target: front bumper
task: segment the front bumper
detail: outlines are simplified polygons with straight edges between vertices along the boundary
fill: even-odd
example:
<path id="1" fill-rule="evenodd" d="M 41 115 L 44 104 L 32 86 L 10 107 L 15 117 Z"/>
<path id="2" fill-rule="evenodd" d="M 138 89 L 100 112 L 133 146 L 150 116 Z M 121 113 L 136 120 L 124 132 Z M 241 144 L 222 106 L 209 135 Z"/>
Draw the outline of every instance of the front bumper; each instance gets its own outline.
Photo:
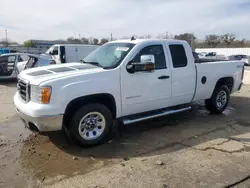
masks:
<path id="1" fill-rule="evenodd" d="M 31 128 L 29 129 L 41 132 L 46 132 L 53 131 L 62 130 L 63 116 L 63 114 L 57 113 L 53 113 L 59 111 L 55 108 L 52 108 L 52 106 L 44 105 L 39 104 L 31 102 L 27 103 L 24 103 L 18 93 L 17 91 L 14 97 L 14 103 L 17 111 L 19 115 L 23 121 L 26 127 Z"/>
<path id="2" fill-rule="evenodd" d="M 62 129 L 63 115 L 44 116 L 38 117 L 32 117 L 22 112 L 20 109 L 16 108 L 17 111 L 20 117 L 24 123 L 26 127 L 33 131 L 45 132 L 56 131 L 57 131 Z"/>

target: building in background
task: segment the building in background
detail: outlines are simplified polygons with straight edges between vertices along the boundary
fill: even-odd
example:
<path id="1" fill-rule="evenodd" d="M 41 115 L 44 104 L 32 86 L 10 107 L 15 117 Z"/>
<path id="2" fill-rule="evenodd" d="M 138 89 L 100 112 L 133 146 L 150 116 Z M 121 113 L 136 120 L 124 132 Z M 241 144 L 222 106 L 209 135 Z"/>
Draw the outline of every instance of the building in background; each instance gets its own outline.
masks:
<path id="1" fill-rule="evenodd" d="M 52 45 L 57 44 L 61 44 L 65 43 L 65 41 L 59 40 L 55 40 L 51 41 L 47 40 L 31 40 L 33 47 L 34 48 L 49 49 Z"/>
<path id="2" fill-rule="evenodd" d="M 30 40 L 32 47 L 26 47 L 23 45 L 10 45 L 9 48 L 12 52 L 20 52 L 25 53 L 40 54 L 46 52 L 52 45 L 57 44 L 61 44 L 65 43 L 65 41 L 59 40 L 55 40 L 51 41 L 47 40 Z"/>

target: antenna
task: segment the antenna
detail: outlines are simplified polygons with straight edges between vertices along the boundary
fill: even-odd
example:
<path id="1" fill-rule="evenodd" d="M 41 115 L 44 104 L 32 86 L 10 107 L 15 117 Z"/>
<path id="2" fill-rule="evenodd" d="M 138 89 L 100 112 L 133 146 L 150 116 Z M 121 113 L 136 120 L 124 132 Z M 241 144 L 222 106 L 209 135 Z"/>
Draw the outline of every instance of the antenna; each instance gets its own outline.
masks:
<path id="1" fill-rule="evenodd" d="M 136 40 L 134 36 L 132 36 L 131 38 L 131 42 L 133 40 Z"/>

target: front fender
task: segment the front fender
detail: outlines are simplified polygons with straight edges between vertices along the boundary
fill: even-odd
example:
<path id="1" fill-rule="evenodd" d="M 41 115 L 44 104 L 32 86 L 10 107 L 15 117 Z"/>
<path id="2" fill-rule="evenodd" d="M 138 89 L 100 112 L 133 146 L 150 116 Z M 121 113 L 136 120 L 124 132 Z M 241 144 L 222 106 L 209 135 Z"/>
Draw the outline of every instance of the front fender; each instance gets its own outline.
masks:
<path id="1" fill-rule="evenodd" d="M 55 93 L 54 94 L 55 103 L 58 104 L 58 102 L 61 106 L 62 111 L 65 112 L 67 105 L 74 99 L 86 96 L 100 94 L 109 94 L 113 96 L 115 100 L 117 109 L 116 110 L 116 111 L 118 118 L 121 114 L 121 99 L 120 80 L 114 78 L 120 78 L 114 74 L 114 75 L 110 73 L 109 74 L 105 74 L 93 76 L 88 75 L 88 77 L 80 77 L 69 80 L 65 80 L 64 84 L 60 87 L 58 89 L 54 88 Z"/>

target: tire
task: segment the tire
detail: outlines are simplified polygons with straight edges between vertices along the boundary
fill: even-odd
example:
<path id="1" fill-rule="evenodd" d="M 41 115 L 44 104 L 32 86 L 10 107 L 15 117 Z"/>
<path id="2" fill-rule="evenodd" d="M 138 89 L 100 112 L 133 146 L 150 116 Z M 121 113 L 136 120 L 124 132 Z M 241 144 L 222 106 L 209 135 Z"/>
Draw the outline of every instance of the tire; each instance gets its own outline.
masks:
<path id="1" fill-rule="evenodd" d="M 111 131 L 113 120 L 111 112 L 105 105 L 97 103 L 93 103 L 85 105 L 75 112 L 70 122 L 69 130 L 71 138 L 72 138 L 73 142 L 74 142 L 81 147 L 88 147 L 100 144 L 104 142 L 108 137 L 108 136 L 111 132 Z M 80 129 L 80 125 L 81 121 L 84 125 Z"/>
<path id="2" fill-rule="evenodd" d="M 205 104 L 208 111 L 209 110 L 211 113 L 218 114 L 222 113 L 227 107 L 229 103 L 230 99 L 230 92 L 227 86 L 223 85 L 219 85 L 218 87 L 217 85 L 210 99 L 205 100 Z M 227 98 L 223 101 L 221 102 L 220 103 L 218 99 L 219 95 L 224 96 Z M 224 97 L 222 97 L 223 100 Z"/>

